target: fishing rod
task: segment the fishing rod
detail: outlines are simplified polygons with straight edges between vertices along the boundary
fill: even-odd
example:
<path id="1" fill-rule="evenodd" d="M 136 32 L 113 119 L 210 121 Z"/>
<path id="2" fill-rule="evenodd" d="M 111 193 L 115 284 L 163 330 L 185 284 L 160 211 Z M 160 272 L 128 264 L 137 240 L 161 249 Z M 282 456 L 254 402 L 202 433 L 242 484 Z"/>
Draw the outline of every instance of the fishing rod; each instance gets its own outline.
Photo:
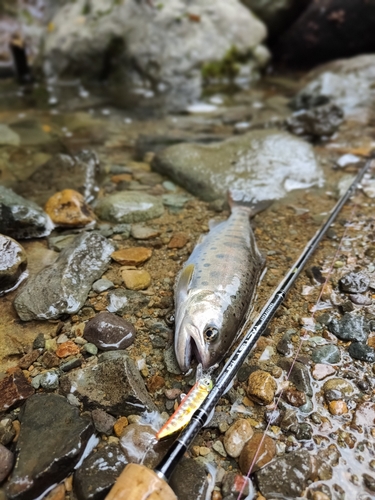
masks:
<path id="1" fill-rule="evenodd" d="M 210 393 L 193 415 L 188 425 L 153 471 L 142 465 L 134 464 L 127 465 L 105 500 L 176 500 L 177 498 L 167 483 L 180 460 L 208 419 L 218 402 L 244 362 L 258 339 L 263 333 L 303 268 L 323 238 L 329 228 L 366 173 L 374 163 L 371 157 L 358 173 L 349 187 L 333 208 L 327 220 L 311 239 L 295 263 L 278 286 L 263 308 L 251 327 L 249 318 L 241 329 L 240 335 L 244 335 L 242 340 L 225 365 Z"/>

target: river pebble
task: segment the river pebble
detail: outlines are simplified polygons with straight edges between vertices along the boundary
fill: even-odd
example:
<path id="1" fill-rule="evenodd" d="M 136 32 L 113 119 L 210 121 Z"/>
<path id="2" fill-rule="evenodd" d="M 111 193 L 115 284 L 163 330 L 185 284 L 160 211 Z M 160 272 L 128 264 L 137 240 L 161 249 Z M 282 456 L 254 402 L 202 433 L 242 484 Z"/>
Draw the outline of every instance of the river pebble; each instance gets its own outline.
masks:
<path id="1" fill-rule="evenodd" d="M 261 370 L 258 370 L 250 374 L 247 385 L 247 395 L 252 399 L 261 404 L 269 404 L 273 401 L 274 397 L 277 387 L 277 383 L 269 373 Z"/>
<path id="2" fill-rule="evenodd" d="M 94 282 L 92 286 L 93 291 L 94 291 L 97 293 L 101 293 L 114 287 L 114 283 L 111 281 L 107 279 L 102 278 Z"/>
<path id="3" fill-rule="evenodd" d="M 156 431 L 154 427 L 148 424 L 136 423 L 131 423 L 124 428 L 120 441 L 120 445 L 128 462 L 133 463 L 141 463 L 151 468 L 155 467 L 168 447 L 165 443 L 157 442 L 155 437 Z"/>
<path id="4" fill-rule="evenodd" d="M 286 401 L 288 403 L 293 406 L 298 407 L 300 407 L 306 403 L 306 394 L 293 388 L 288 388 L 283 391 L 283 397 Z"/>
<path id="5" fill-rule="evenodd" d="M 224 446 L 226 451 L 231 457 L 235 458 L 239 457 L 244 446 L 247 441 L 253 436 L 254 432 L 250 423 L 248 419 L 239 419 L 233 424 L 229 428 L 225 433 L 224 442 Z"/>
<path id="6" fill-rule="evenodd" d="M 169 484 L 177 496 L 178 500 L 205 500 L 206 498 L 208 484 L 207 477 L 207 473 L 204 465 L 196 460 L 189 458 L 183 458 L 176 468 L 172 476 Z"/>
<path id="7" fill-rule="evenodd" d="M 313 395 L 310 379 L 309 370 L 305 365 L 298 361 L 294 362 L 291 358 L 279 359 L 278 366 L 279 366 L 288 373 L 290 372 L 289 380 L 293 383 L 297 390 L 306 393 L 306 395 L 311 396 Z"/>
<path id="8" fill-rule="evenodd" d="M 365 426 L 372 427 L 375 423 L 375 403 L 371 402 L 364 402 L 357 406 L 354 414 L 353 421 L 354 426 Z"/>
<path id="9" fill-rule="evenodd" d="M 247 498 L 250 492 L 250 479 L 247 478 L 235 472 L 226 472 L 223 478 L 221 490 L 224 497 L 230 499 L 234 498 L 237 499 L 242 490 L 242 493 L 240 498 L 243 499 Z"/>
<path id="10" fill-rule="evenodd" d="M 340 349 L 335 345 L 322 345 L 324 346 L 319 346 L 313 349 L 311 356 L 312 360 L 316 363 L 331 364 L 335 364 L 340 362 L 341 358 Z"/>
<path id="11" fill-rule="evenodd" d="M 335 368 L 329 365 L 325 364 L 315 364 L 312 371 L 312 375 L 315 380 L 322 380 L 328 376 L 333 374 L 334 372 L 335 374 Z"/>
<path id="12" fill-rule="evenodd" d="M 0 235 L 0 296 L 3 294 L 15 289 L 22 281 L 26 276 L 27 256 L 23 247 L 16 241 L 8 236 Z"/>
<path id="13" fill-rule="evenodd" d="M 65 358 L 69 356 L 79 354 L 80 352 L 80 347 L 72 341 L 70 340 L 69 340 L 59 345 L 55 353 L 57 357 L 61 358 Z"/>
<path id="14" fill-rule="evenodd" d="M 353 387 L 351 383 L 346 380 L 342 378 L 332 378 L 327 381 L 323 385 L 322 389 L 325 394 L 329 393 L 329 391 L 337 391 L 341 394 L 346 397 L 350 396 L 353 392 Z"/>
<path id="15" fill-rule="evenodd" d="M 74 475 L 74 480 L 75 492 L 80 500 L 98 500 L 104 498 L 111 488 L 127 463 L 126 457 L 119 446 L 114 444 L 107 444 L 99 449 L 91 453 L 82 463 L 76 471 Z"/>
<path id="16" fill-rule="evenodd" d="M 371 363 L 375 363 L 375 349 L 363 342 L 352 342 L 348 350 L 348 352 L 352 358 Z"/>
<path id="17" fill-rule="evenodd" d="M 133 247 L 129 248 L 126 248 L 115 251 L 111 256 L 113 260 L 117 262 L 122 265 L 129 266 L 138 266 L 142 264 L 151 258 L 152 254 L 152 249 L 145 247 Z"/>
<path id="18" fill-rule="evenodd" d="M 109 312 L 104 312 L 97 315 L 86 323 L 83 334 L 84 338 L 95 345 L 100 349 L 105 351 L 119 349 L 124 349 L 130 346 L 134 341 L 136 333 L 134 326 L 129 322 L 114 314 Z"/>
<path id="19" fill-rule="evenodd" d="M 5 446 L 9 444 L 14 438 L 16 433 L 12 424 L 12 419 L 8 417 L 3 417 L 0 421 L 0 444 L 4 445 Z"/>
<path id="20" fill-rule="evenodd" d="M 355 313 L 346 312 L 343 317 L 338 321 L 335 317 L 328 325 L 329 332 L 330 331 L 340 339 L 345 341 L 354 340 L 359 342 L 366 341 L 368 334 L 368 325 L 363 316 Z"/>
<path id="21" fill-rule="evenodd" d="M 184 233 L 177 233 L 172 236 L 167 246 L 171 249 L 180 249 L 182 248 L 186 245 L 189 240 L 188 236 Z"/>
<path id="22" fill-rule="evenodd" d="M 2 444 L 0 444 L 0 483 L 6 479 L 12 469 L 14 461 L 14 454 L 9 450 Z"/>
<path id="23" fill-rule="evenodd" d="M 330 401 L 328 405 L 329 410 L 332 415 L 342 415 L 348 413 L 348 408 L 346 402 L 342 400 L 333 400 L 335 401 Z"/>
<path id="24" fill-rule="evenodd" d="M 2 209 L 2 216 L 0 219 L 0 233 L 16 239 L 39 238 L 50 234 L 53 228 L 53 224 L 49 217 L 37 204 L 18 195 L 10 189 L 0 186 L 0 206 Z"/>
<path id="25" fill-rule="evenodd" d="M 80 227 L 85 226 L 95 221 L 95 215 L 92 209 L 86 202 L 82 194 L 72 189 L 67 189 L 56 193 L 48 200 L 45 206 L 45 210 L 55 225 L 66 227 Z"/>
<path id="26" fill-rule="evenodd" d="M 365 292 L 368 288 L 370 281 L 369 277 L 365 274 L 361 272 L 351 272 L 346 274 L 339 280 L 339 284 L 342 291 L 348 293 L 361 293 Z"/>
<path id="27" fill-rule="evenodd" d="M 60 365 L 60 360 L 54 353 L 49 350 L 47 350 L 41 357 L 40 362 L 47 368 L 52 368 Z"/>
<path id="28" fill-rule="evenodd" d="M 59 377 L 57 372 L 55 371 L 48 371 L 41 374 L 39 380 L 40 386 L 47 391 L 49 391 L 57 389 L 59 385 Z"/>
<path id="29" fill-rule="evenodd" d="M 27 398 L 34 394 L 34 390 L 28 382 L 20 368 L 15 368 L 11 373 L 0 380 L 0 412 L 8 410 L 20 405 Z"/>
<path id="30" fill-rule="evenodd" d="M 121 276 L 127 289 L 138 291 L 136 290 L 145 290 L 150 286 L 151 282 L 151 277 L 147 270 L 133 270 L 125 269 L 121 271 Z"/>
<path id="31" fill-rule="evenodd" d="M 239 458 L 239 465 L 242 473 L 246 475 L 256 455 L 257 457 L 252 470 L 254 472 L 260 469 L 270 462 L 274 457 L 276 453 L 276 446 L 274 440 L 267 435 L 265 435 L 257 431 L 246 443 L 243 448 Z"/>
<path id="32" fill-rule="evenodd" d="M 95 212 L 101 220 L 106 220 L 117 223 L 129 223 L 140 222 L 159 217 L 163 214 L 164 208 L 160 198 L 144 193 L 141 194 L 136 192 L 122 191 L 99 199 L 95 207 Z"/>
<path id="33" fill-rule="evenodd" d="M 132 224 L 131 227 L 131 235 L 134 239 L 139 240 L 147 240 L 155 238 L 160 235 L 160 230 L 152 227 L 141 224 Z"/>
<path id="34" fill-rule="evenodd" d="M 47 488 L 59 482 L 72 472 L 82 453 L 88 440 L 93 434 L 93 427 L 90 419 L 80 417 L 77 409 L 71 406 L 64 397 L 54 394 L 35 394 L 26 402 L 22 418 L 20 435 L 16 445 L 17 461 L 7 486 L 8 495 L 13 498 L 35 498 L 42 494 Z"/>
<path id="35" fill-rule="evenodd" d="M 100 409 L 96 409 L 91 412 L 91 414 L 95 428 L 97 431 L 108 436 L 112 434 L 114 424 L 115 424 L 116 420 L 113 416 L 104 411 Z"/>

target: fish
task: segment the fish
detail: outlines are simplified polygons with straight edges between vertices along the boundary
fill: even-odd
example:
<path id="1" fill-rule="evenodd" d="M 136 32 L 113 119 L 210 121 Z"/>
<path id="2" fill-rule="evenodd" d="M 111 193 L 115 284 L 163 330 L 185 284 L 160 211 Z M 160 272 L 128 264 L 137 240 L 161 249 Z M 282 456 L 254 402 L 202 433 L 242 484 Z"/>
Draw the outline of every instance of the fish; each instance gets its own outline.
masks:
<path id="1" fill-rule="evenodd" d="M 213 387 L 213 382 L 210 375 L 206 374 L 198 379 L 189 392 L 182 400 L 179 406 L 173 414 L 159 431 L 156 435 L 156 439 L 161 440 L 169 437 L 184 429 L 190 421 L 194 413 L 201 405 Z"/>
<path id="2" fill-rule="evenodd" d="M 232 190 L 228 196 L 231 213 L 228 219 L 211 228 L 208 234 L 200 240 L 187 260 L 177 278 L 175 289 L 175 325 L 174 348 L 177 362 L 183 374 L 189 370 L 193 354 L 205 370 L 220 362 L 224 357 L 232 345 L 252 303 L 260 276 L 265 266 L 265 259 L 259 250 L 250 223 L 250 218 L 269 206 L 271 202 L 267 200 L 255 203 L 240 191 Z"/>

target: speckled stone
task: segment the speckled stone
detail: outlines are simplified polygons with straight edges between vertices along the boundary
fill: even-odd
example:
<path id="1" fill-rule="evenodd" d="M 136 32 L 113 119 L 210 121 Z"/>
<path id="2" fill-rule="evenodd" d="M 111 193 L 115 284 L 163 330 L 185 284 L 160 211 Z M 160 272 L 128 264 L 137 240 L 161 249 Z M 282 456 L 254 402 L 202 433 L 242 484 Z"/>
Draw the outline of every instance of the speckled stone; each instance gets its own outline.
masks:
<path id="1" fill-rule="evenodd" d="M 274 441 L 267 435 L 263 435 L 263 433 L 257 432 L 247 442 L 244 446 L 239 459 L 239 465 L 243 474 L 247 474 L 256 454 L 257 454 L 257 458 L 252 470 L 254 472 L 260 469 L 270 462 L 274 457 L 276 453 L 276 446 Z"/>
<path id="2" fill-rule="evenodd" d="M 360 342 L 366 341 L 369 332 L 368 325 L 363 316 L 354 313 L 346 312 L 339 322 L 335 317 L 328 325 L 329 331 L 336 335 L 339 339 L 347 341 L 352 340 Z"/>
<path id="3" fill-rule="evenodd" d="M 57 372 L 53 371 L 48 371 L 41 374 L 40 377 L 39 382 L 40 380 L 40 385 L 46 390 L 53 390 L 58 388 L 59 382 L 59 377 Z"/>
<path id="4" fill-rule="evenodd" d="M 328 405 L 329 410 L 332 415 L 342 415 L 348 413 L 348 408 L 346 402 L 342 400 L 333 400 L 335 401 L 330 401 Z"/>
<path id="5" fill-rule="evenodd" d="M 321 380 L 334 373 L 335 373 L 335 368 L 329 365 L 325 364 L 315 364 L 312 371 L 313 378 L 316 380 Z"/>
<path id="6" fill-rule="evenodd" d="M 370 278 L 365 274 L 361 272 L 349 272 L 340 279 L 339 283 L 341 290 L 347 293 L 361 293 L 365 292 L 368 288 L 370 282 Z"/>
<path id="7" fill-rule="evenodd" d="M 0 443 L 0 484 L 7 477 L 12 469 L 14 460 L 14 454 L 4 446 Z"/>
<path id="8" fill-rule="evenodd" d="M 83 335 L 85 339 L 94 344 L 100 349 L 105 351 L 119 349 L 124 349 L 130 346 L 134 341 L 136 333 L 134 326 L 129 322 L 114 314 L 109 312 L 104 312 L 97 315 L 86 323 Z"/>
<path id="9" fill-rule="evenodd" d="M 235 458 L 239 457 L 244 446 L 247 441 L 253 436 L 254 432 L 248 419 L 239 419 L 226 431 L 224 439 L 224 446 L 226 451 L 231 457 Z"/>
<path id="10" fill-rule="evenodd" d="M 348 350 L 349 353 L 352 358 L 367 362 L 374 363 L 375 361 L 375 349 L 369 346 L 363 342 L 352 342 Z"/>
<path id="11" fill-rule="evenodd" d="M 252 399 L 261 404 L 270 404 L 273 400 L 277 387 L 277 383 L 269 373 L 261 370 L 258 370 L 250 374 L 248 381 L 247 388 L 247 393 L 248 397 Z"/>
<path id="12" fill-rule="evenodd" d="M 26 399 L 34 394 L 34 390 L 28 382 L 21 369 L 17 368 L 12 371 L 13 372 L 0 380 L 0 412 L 6 411 L 18 406 Z"/>
<path id="13" fill-rule="evenodd" d="M 78 192 L 72 189 L 66 189 L 56 193 L 46 202 L 45 211 L 50 217 L 53 223 L 58 226 L 73 227 L 80 227 L 88 225 L 96 219 L 93 211 L 90 206 L 86 203 L 85 198 Z"/>
<path id="14" fill-rule="evenodd" d="M 340 350 L 338 346 L 327 344 L 329 345 L 324 345 L 316 347 L 312 352 L 311 359 L 316 363 L 335 364 L 340 362 L 341 358 Z"/>
<path id="15" fill-rule="evenodd" d="M 122 191 L 106 196 L 98 200 L 95 209 L 96 213 L 100 219 L 120 223 L 129 223 L 140 222 L 159 217 L 163 214 L 164 208 L 161 199 L 157 197 L 143 193 L 127 191 Z"/>
<path id="16" fill-rule="evenodd" d="M 352 384 L 345 379 L 341 378 L 334 378 L 327 380 L 324 384 L 322 388 L 324 393 L 326 393 L 333 390 L 335 391 L 339 391 L 343 396 L 350 396 L 353 392 L 353 388 Z"/>
<path id="17" fill-rule="evenodd" d="M 25 251 L 21 245 L 16 241 L 8 236 L 0 235 L 0 296 L 17 287 L 22 280 L 22 276 L 27 266 L 27 256 Z"/>

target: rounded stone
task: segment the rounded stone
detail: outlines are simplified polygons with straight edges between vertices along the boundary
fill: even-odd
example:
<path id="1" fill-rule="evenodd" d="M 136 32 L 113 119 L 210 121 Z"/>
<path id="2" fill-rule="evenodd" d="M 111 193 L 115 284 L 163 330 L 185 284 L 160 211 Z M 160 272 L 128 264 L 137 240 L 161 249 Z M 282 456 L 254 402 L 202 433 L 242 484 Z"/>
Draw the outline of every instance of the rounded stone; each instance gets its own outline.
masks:
<path id="1" fill-rule="evenodd" d="M 339 284 L 342 291 L 349 293 L 361 293 L 365 292 L 368 288 L 370 281 L 369 277 L 363 273 L 359 272 L 350 272 L 342 277 L 339 281 Z"/>
<path id="2" fill-rule="evenodd" d="M 179 249 L 184 247 L 187 243 L 189 239 L 187 235 L 183 233 L 177 233 L 172 236 L 172 237 L 168 244 L 168 248 L 173 249 Z"/>
<path id="3" fill-rule="evenodd" d="M 22 274 L 26 268 L 27 262 L 27 258 L 26 253 L 22 246 L 15 240 L 7 236 L 0 234 L 0 296 L 5 293 L 15 288 Z"/>
<path id="4" fill-rule="evenodd" d="M 312 360 L 316 363 L 334 364 L 339 362 L 341 360 L 341 356 L 339 347 L 335 345 L 330 344 L 326 345 L 319 346 L 314 349 L 312 353 Z"/>
<path id="5" fill-rule="evenodd" d="M 152 249 L 145 247 L 133 247 L 129 248 L 126 248 L 118 250 L 112 253 L 111 258 L 117 262 L 122 265 L 134 266 L 138 266 L 142 264 L 151 258 L 152 254 Z"/>
<path id="6" fill-rule="evenodd" d="M 239 457 L 246 442 L 253 436 L 254 432 L 248 419 L 239 419 L 226 431 L 224 439 L 224 446 L 226 451 L 231 457 L 235 458 Z"/>
<path id="7" fill-rule="evenodd" d="M 58 358 L 63 358 L 80 353 L 80 349 L 78 345 L 77 345 L 72 341 L 68 341 L 61 344 L 60 344 L 56 351 L 56 356 L 60 357 Z"/>
<path id="8" fill-rule="evenodd" d="M 14 454 L 4 446 L 0 443 L 0 483 L 7 477 L 12 469 L 14 460 Z"/>
<path id="9" fill-rule="evenodd" d="M 134 327 L 131 323 L 112 313 L 108 312 L 103 312 L 90 319 L 85 326 L 83 334 L 84 338 L 100 349 L 105 351 L 110 350 L 125 349 L 131 345 L 134 341 L 136 332 Z"/>
<path id="10" fill-rule="evenodd" d="M 121 272 L 122 278 L 127 289 L 134 290 L 145 290 L 150 286 L 151 282 L 151 276 L 147 271 L 143 270 L 130 270 L 126 269 Z"/>
<path id="11" fill-rule="evenodd" d="M 239 465 L 243 474 L 247 474 L 256 456 L 255 462 L 252 468 L 252 472 L 255 472 L 263 467 L 273 459 L 276 453 L 276 446 L 274 441 L 268 436 L 261 433 L 255 433 L 251 439 L 244 446 L 239 459 Z"/>
<path id="12" fill-rule="evenodd" d="M 140 194 L 135 192 L 122 191 L 99 199 L 96 205 L 95 212 L 101 219 L 119 223 L 129 223 L 140 222 L 162 216 L 164 210 L 161 198 L 150 195 L 144 193 Z"/>
<path id="13" fill-rule="evenodd" d="M 347 380 L 340 378 L 332 378 L 325 382 L 323 386 L 323 392 L 326 393 L 333 390 L 338 391 L 345 396 L 350 396 L 353 392 L 353 387 Z"/>
<path id="14" fill-rule="evenodd" d="M 118 437 L 121 437 L 123 433 L 125 428 L 129 425 L 128 420 L 125 416 L 121 417 L 115 422 L 115 423 L 113 427 L 115 435 Z"/>
<path id="15" fill-rule="evenodd" d="M 352 358 L 372 363 L 375 362 L 375 349 L 363 342 L 352 342 L 348 350 L 349 353 Z"/>
<path id="16" fill-rule="evenodd" d="M 59 384 L 59 377 L 57 372 L 53 371 L 48 371 L 41 374 L 39 380 L 40 386 L 44 388 L 42 389 L 49 390 L 53 390 L 58 388 Z"/>
<path id="17" fill-rule="evenodd" d="M 247 393 L 248 397 L 254 400 L 260 404 L 270 404 L 273 400 L 277 387 L 277 383 L 269 373 L 262 370 L 258 370 L 250 374 L 248 381 L 247 389 Z"/>
<path id="18" fill-rule="evenodd" d="M 76 227 L 85 226 L 95 220 L 95 216 L 93 211 L 79 192 L 71 189 L 66 189 L 56 193 L 51 197 L 50 197 L 45 206 L 45 210 L 55 224 L 59 226 Z"/>
<path id="19" fill-rule="evenodd" d="M 312 373 L 313 378 L 316 380 L 321 380 L 334 373 L 335 373 L 335 368 L 331 366 L 330 365 L 317 363 L 313 368 Z"/>
<path id="20" fill-rule="evenodd" d="M 330 401 L 328 406 L 329 410 L 332 415 L 342 415 L 348 413 L 348 408 L 346 402 L 342 400 L 337 400 L 333 401 Z"/>

